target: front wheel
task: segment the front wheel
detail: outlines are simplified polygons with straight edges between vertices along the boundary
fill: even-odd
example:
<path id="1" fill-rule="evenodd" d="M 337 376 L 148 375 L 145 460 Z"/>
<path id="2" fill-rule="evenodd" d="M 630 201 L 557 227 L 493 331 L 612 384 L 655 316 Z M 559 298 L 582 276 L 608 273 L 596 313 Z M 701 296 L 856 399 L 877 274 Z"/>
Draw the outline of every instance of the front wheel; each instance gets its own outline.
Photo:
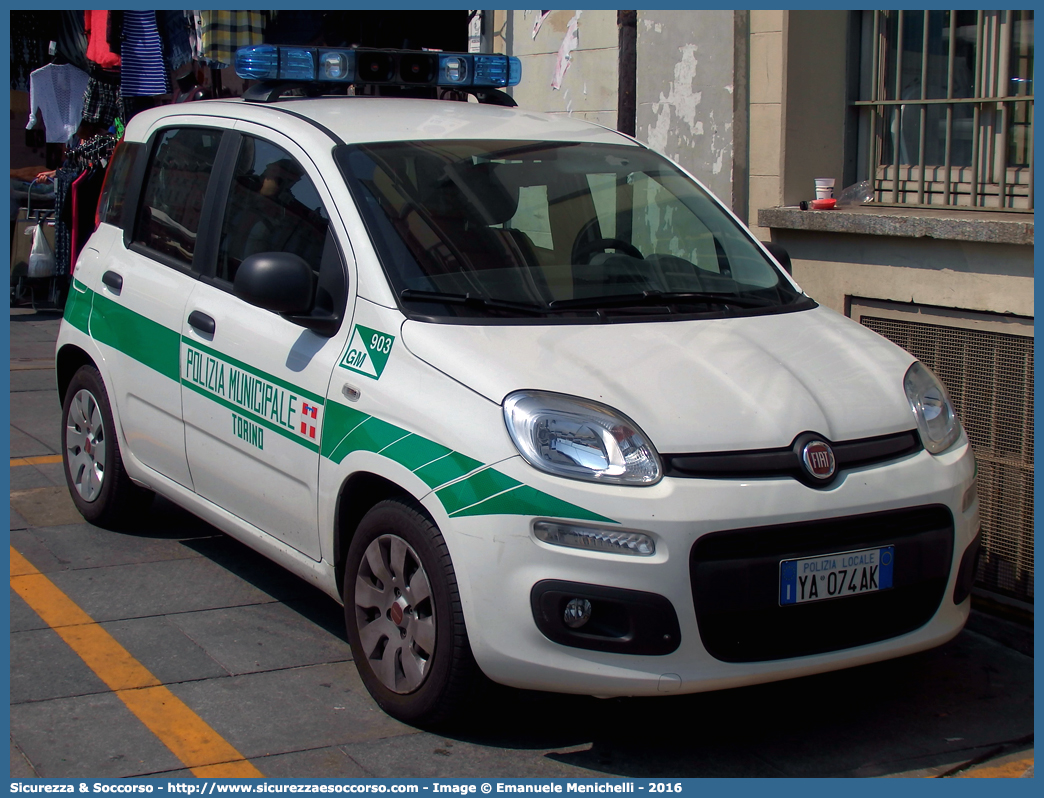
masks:
<path id="1" fill-rule="evenodd" d="M 419 724 L 434 724 L 451 719 L 463 708 L 470 688 L 484 678 L 474 662 L 469 645 L 454 571 L 446 543 L 434 523 L 412 506 L 400 500 L 387 500 L 376 505 L 362 520 L 348 550 L 343 596 L 347 631 L 357 669 L 369 693 L 384 711 L 401 721 Z"/>
<path id="2" fill-rule="evenodd" d="M 62 449 L 65 474 L 72 499 L 83 517 L 96 525 L 109 528 L 121 525 L 146 508 L 153 494 L 134 484 L 124 469 L 108 397 L 99 372 L 92 366 L 82 366 L 74 375 L 66 392 L 63 408 Z"/>

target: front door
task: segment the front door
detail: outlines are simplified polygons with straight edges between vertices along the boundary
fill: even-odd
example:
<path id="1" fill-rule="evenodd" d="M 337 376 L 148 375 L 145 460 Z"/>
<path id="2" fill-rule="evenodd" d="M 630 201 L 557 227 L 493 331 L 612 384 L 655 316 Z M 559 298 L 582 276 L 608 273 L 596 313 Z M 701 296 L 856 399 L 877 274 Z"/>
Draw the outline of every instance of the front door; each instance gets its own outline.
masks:
<path id="1" fill-rule="evenodd" d="M 188 461 L 196 492 L 310 557 L 320 559 L 317 522 L 319 450 L 327 389 L 350 324 L 346 318 L 337 334 L 328 338 L 236 297 L 231 291 L 239 263 L 253 253 L 277 251 L 294 252 L 311 265 L 316 277 L 316 303 L 343 314 L 347 295 L 345 261 L 329 216 L 330 197 L 313 164 L 293 142 L 266 129 L 263 136 L 242 134 L 221 218 L 214 274 L 201 278 L 186 304 L 181 353 L 181 375 Z"/>

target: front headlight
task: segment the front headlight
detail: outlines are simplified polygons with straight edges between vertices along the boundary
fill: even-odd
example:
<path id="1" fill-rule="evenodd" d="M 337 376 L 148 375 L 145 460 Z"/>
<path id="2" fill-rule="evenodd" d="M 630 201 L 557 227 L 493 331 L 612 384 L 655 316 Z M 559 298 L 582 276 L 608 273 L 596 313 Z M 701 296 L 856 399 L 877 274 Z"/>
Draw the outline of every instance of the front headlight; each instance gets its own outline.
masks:
<path id="1" fill-rule="evenodd" d="M 509 395 L 504 401 L 504 417 L 510 436 L 524 459 L 538 469 L 561 477 L 625 485 L 652 485 L 663 477 L 660 459 L 651 442 L 633 421 L 613 409 L 595 402 L 560 394 L 532 391 L 519 391 Z"/>
<path id="2" fill-rule="evenodd" d="M 915 417 L 922 444 L 931 454 L 938 454 L 949 448 L 960 436 L 961 427 L 944 387 L 931 371 L 920 362 L 915 362 L 909 368 L 904 379 L 905 390 Z"/>

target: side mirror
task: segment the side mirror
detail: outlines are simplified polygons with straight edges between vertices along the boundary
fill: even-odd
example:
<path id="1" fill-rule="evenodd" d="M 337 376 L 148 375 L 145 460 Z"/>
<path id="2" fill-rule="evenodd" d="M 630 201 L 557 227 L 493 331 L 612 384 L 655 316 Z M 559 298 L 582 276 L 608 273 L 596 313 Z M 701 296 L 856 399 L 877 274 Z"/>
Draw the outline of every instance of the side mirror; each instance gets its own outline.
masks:
<path id="1" fill-rule="evenodd" d="M 786 249 L 780 245 L 774 242 L 763 242 L 764 246 L 769 252 L 779 263 L 787 274 L 792 276 L 792 268 L 791 259 Z"/>
<path id="2" fill-rule="evenodd" d="M 281 314 L 303 314 L 309 312 L 313 301 L 314 280 L 311 268 L 299 255 L 285 252 L 264 252 L 248 256 L 241 264 L 236 272 L 233 285 L 233 294 L 252 305 Z"/>
<path id="3" fill-rule="evenodd" d="M 236 273 L 233 285 L 233 294 L 252 305 L 283 315 L 288 321 L 297 324 L 325 337 L 333 336 L 341 326 L 341 314 L 319 307 L 312 307 L 315 300 L 314 276 L 311 267 L 298 255 L 286 252 L 265 252 L 252 255 L 243 260 Z"/>

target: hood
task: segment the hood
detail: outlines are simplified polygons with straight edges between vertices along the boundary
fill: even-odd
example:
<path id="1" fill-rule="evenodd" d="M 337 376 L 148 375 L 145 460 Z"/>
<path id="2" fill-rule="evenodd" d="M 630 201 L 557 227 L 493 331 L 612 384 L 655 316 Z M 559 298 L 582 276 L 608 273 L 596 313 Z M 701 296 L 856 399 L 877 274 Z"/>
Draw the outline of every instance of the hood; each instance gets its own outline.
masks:
<path id="1" fill-rule="evenodd" d="M 831 310 L 820 307 L 805 311 L 729 319 L 577 325 L 458 325 L 405 321 L 401 341 L 413 355 L 499 405 L 513 390 L 528 389 L 557 392 L 595 400 L 626 414 L 641 427 L 661 453 L 689 453 L 784 447 L 800 433 L 812 430 L 836 442 L 914 429 L 915 422 L 903 388 L 904 373 L 915 358 L 878 335 Z"/>

